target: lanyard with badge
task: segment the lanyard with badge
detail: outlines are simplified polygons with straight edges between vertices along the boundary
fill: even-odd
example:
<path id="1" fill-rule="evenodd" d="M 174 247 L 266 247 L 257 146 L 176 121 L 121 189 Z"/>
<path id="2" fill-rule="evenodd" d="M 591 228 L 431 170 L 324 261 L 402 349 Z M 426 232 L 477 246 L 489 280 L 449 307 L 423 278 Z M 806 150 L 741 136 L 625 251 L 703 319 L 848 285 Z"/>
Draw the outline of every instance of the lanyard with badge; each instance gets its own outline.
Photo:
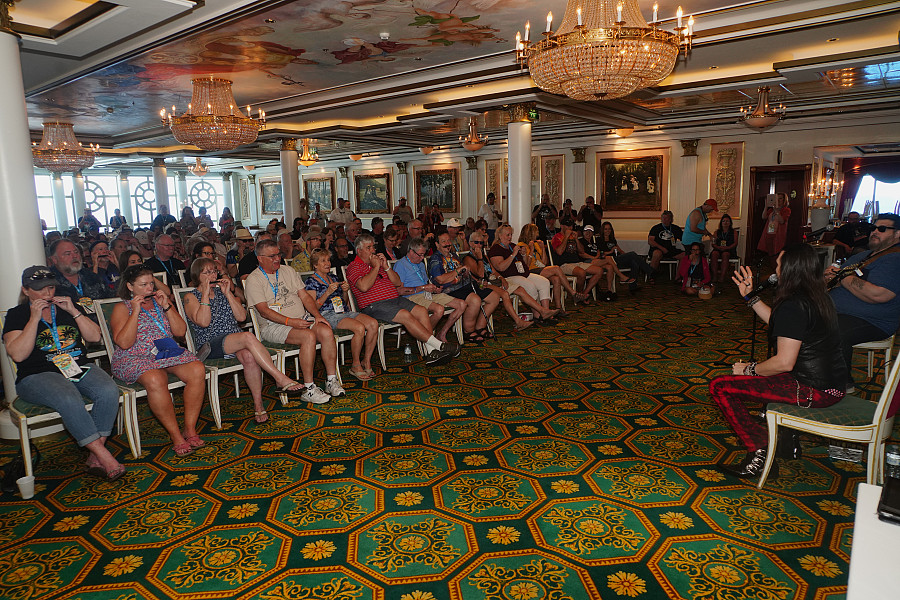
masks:
<path id="1" fill-rule="evenodd" d="M 511 246 L 501 243 L 502 247 L 511 252 L 511 256 L 513 256 L 513 262 L 519 274 L 525 274 L 525 269 L 524 265 L 519 259 L 516 255 L 519 249 L 513 250 Z"/>
<path id="2" fill-rule="evenodd" d="M 56 306 L 51 304 L 51 324 L 42 318 L 41 320 L 49 329 L 53 338 L 55 346 L 55 352 L 47 357 L 60 371 L 67 378 L 74 381 L 79 381 L 86 374 L 90 367 L 81 368 L 75 361 L 71 354 L 67 352 L 63 352 L 57 327 L 56 310 Z"/>
<path id="3" fill-rule="evenodd" d="M 149 353 L 151 357 L 158 359 L 163 359 L 181 355 L 185 351 L 169 334 L 165 325 L 165 318 L 161 309 L 155 299 L 153 301 L 155 311 L 155 315 L 141 307 L 138 309 L 143 313 L 147 315 L 153 321 L 163 337 L 153 341 L 153 345 L 150 349 Z"/>
<path id="4" fill-rule="evenodd" d="M 277 299 L 279 286 L 278 287 L 279 270 L 276 270 L 275 275 L 275 283 L 273 284 L 268 275 L 262 268 L 263 267 L 258 267 L 261 272 L 263 273 L 267 280 L 267 281 L 273 292 L 273 302 L 269 304 L 269 308 L 274 311 L 280 313 L 281 309 L 281 304 L 279 304 Z"/>
<path id="5" fill-rule="evenodd" d="M 423 286 L 429 283 L 427 276 L 423 274 L 424 273 L 415 267 L 417 266 L 410 261 L 408 256 L 403 259 L 410 265 L 410 267 L 412 270 L 422 281 Z M 427 300 L 431 300 L 433 296 L 431 292 L 423 290 L 424 298 Z"/>
<path id="6" fill-rule="evenodd" d="M 336 293 L 330 300 L 335 313 L 343 313 L 345 309 L 343 305 L 343 300 L 340 293 Z M 327 279 L 318 273 L 314 273 L 314 277 L 318 278 L 326 287 L 325 291 L 322 293 L 327 293 L 327 289 L 331 282 L 329 275 Z M 326 303 L 328 300 L 326 297 Z"/>
<path id="7" fill-rule="evenodd" d="M 77 302 L 85 312 L 90 314 L 93 313 L 93 299 L 85 295 L 84 290 L 84 286 L 80 276 L 79 275 L 78 282 L 74 285 L 79 297 Z"/>

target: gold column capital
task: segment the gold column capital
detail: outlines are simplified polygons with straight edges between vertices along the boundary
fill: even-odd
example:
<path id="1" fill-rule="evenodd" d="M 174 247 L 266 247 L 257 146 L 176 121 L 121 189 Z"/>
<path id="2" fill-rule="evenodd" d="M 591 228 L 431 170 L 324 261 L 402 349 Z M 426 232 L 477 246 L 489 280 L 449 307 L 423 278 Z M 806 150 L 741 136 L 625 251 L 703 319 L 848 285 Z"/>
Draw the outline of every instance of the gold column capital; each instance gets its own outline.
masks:
<path id="1" fill-rule="evenodd" d="M 281 144 L 280 151 L 297 151 L 297 139 L 293 138 L 281 138 Z"/>
<path id="2" fill-rule="evenodd" d="M 575 148 L 571 148 L 574 163 L 585 163 L 586 147 L 577 147 Z"/>
<path id="3" fill-rule="evenodd" d="M 130 174 L 130 170 L 117 170 L 116 173 L 120 180 L 127 180 L 128 175 Z"/>
<path id="4" fill-rule="evenodd" d="M 465 156 L 467 164 L 467 170 L 473 170 L 477 169 L 477 156 Z"/>
<path id="5" fill-rule="evenodd" d="M 398 169 L 398 173 L 401 174 L 407 174 L 407 163 L 406 161 L 402 161 L 400 162 L 396 162 L 396 165 Z"/>
<path id="6" fill-rule="evenodd" d="M 221 173 L 223 181 L 228 182 L 230 181 L 233 172 L 227 171 Z"/>
<path id="7" fill-rule="evenodd" d="M 504 105 L 503 108 L 506 109 L 509 114 L 510 122 L 531 122 L 531 121 L 528 115 L 530 111 L 536 107 L 536 103 L 532 102 L 525 102 L 514 104 Z"/>
<path id="8" fill-rule="evenodd" d="M 156 157 L 158 158 L 152 158 L 152 166 L 155 167 L 164 167 L 166 166 L 165 162 L 165 158 Z"/>
<path id="9" fill-rule="evenodd" d="M 682 139 L 684 140 L 679 140 L 682 146 L 683 150 L 683 156 L 697 156 L 697 150 L 700 140 L 701 139 Z"/>
<path id="10" fill-rule="evenodd" d="M 256 180 L 256 175 L 254 174 L 249 174 L 248 176 L 248 180 L 250 184 L 254 184 Z"/>
<path id="11" fill-rule="evenodd" d="M 12 35 L 17 38 L 22 37 L 12 29 L 12 19 L 9 14 L 9 11 L 17 0 L 0 0 L 0 31 Z"/>

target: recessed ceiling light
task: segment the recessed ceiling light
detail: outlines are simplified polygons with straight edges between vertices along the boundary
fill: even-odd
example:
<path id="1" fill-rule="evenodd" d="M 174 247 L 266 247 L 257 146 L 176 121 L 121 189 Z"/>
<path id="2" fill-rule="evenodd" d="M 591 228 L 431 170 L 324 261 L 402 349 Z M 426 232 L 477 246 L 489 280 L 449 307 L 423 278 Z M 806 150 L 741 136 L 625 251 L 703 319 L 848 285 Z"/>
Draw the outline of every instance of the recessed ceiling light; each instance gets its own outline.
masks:
<path id="1" fill-rule="evenodd" d="M 831 43 L 834 42 L 839 41 L 839 38 L 833 37 L 835 38 L 830 38 L 826 40 L 827 43 Z"/>
<path id="2" fill-rule="evenodd" d="M 713 70 L 718 69 L 718 66 L 714 65 L 709 67 L 709 70 Z"/>
<path id="3" fill-rule="evenodd" d="M 274 20 L 276 19 L 269 18 L 265 19 L 265 23 L 269 24 L 273 24 L 277 21 Z"/>

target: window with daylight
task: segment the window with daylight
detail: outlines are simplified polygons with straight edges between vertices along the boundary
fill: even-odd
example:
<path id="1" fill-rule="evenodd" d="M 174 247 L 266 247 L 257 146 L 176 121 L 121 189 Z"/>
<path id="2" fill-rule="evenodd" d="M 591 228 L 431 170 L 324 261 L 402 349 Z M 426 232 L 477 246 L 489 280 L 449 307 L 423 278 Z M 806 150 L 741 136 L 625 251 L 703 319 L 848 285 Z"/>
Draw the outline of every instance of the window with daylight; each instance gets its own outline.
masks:
<path id="1" fill-rule="evenodd" d="M 224 182 L 221 177 L 188 177 L 187 180 L 189 204 L 193 207 L 195 216 L 199 214 L 198 208 L 204 207 L 215 224 L 216 224 L 224 206 Z"/>
<path id="2" fill-rule="evenodd" d="M 889 212 L 897 213 L 900 208 L 900 182 L 890 183 L 878 181 L 870 175 L 866 175 L 861 178 L 859 188 L 852 204 L 851 211 L 855 211 L 867 217 L 873 217 L 880 213 Z"/>
<path id="3" fill-rule="evenodd" d="M 85 205 L 100 222 L 103 226 L 107 225 L 116 208 L 120 208 L 117 180 L 115 176 L 85 176 Z"/>

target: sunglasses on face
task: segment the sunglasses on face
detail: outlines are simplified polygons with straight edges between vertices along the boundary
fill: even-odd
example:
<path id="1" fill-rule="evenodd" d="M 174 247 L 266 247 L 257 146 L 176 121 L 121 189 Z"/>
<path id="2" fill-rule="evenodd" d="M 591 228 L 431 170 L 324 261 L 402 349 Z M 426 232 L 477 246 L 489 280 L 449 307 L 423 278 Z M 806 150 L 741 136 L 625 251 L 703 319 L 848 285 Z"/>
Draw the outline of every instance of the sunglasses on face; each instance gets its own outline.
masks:
<path id="1" fill-rule="evenodd" d="M 894 227 L 881 225 L 879 226 L 875 226 L 875 230 L 882 233 L 886 232 L 888 230 L 895 230 L 898 228 Z"/>

